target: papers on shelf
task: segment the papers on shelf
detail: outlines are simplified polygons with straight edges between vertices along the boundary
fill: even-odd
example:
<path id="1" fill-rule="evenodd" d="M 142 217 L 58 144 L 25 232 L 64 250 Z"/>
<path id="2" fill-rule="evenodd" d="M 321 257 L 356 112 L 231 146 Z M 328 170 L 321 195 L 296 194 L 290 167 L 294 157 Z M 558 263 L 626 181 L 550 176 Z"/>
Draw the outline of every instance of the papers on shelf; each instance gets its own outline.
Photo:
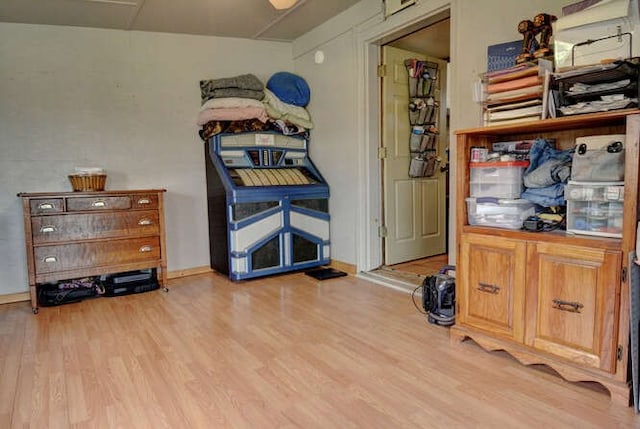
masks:
<path id="1" fill-rule="evenodd" d="M 569 115 L 586 113 L 590 113 L 627 108 L 638 103 L 638 98 L 628 98 L 624 97 L 623 99 L 617 99 L 597 100 L 586 102 L 580 102 L 569 106 L 559 107 L 559 110 L 565 115 Z"/>
<path id="2" fill-rule="evenodd" d="M 537 75 L 532 75 L 534 76 L 529 76 L 511 80 L 495 83 L 489 83 L 487 86 L 487 93 L 492 94 L 500 92 L 515 90 L 534 86 L 541 85 L 543 81 L 541 77 Z"/>
<path id="3" fill-rule="evenodd" d="M 542 96 L 543 88 L 543 84 L 533 86 L 495 93 L 491 94 L 487 94 L 486 101 L 487 99 L 488 104 L 506 103 L 525 100 Z"/>
<path id="4" fill-rule="evenodd" d="M 537 105 L 508 110 L 493 112 L 488 112 L 488 117 L 489 121 L 501 120 L 510 119 L 533 116 L 537 116 L 541 115 L 542 111 L 542 103 L 537 104 Z"/>

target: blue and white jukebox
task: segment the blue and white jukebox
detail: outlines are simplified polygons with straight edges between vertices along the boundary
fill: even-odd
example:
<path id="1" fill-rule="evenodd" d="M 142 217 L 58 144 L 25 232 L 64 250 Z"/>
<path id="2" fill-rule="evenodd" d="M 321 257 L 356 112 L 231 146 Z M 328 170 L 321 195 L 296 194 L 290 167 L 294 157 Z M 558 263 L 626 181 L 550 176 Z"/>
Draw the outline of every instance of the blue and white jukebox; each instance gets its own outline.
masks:
<path id="1" fill-rule="evenodd" d="M 205 145 L 211 266 L 214 270 L 227 274 L 234 281 L 324 265 L 330 263 L 329 213 L 328 209 L 329 187 L 309 158 L 307 150 L 307 140 L 301 136 L 288 136 L 276 133 L 259 133 L 219 134 L 210 138 Z"/>

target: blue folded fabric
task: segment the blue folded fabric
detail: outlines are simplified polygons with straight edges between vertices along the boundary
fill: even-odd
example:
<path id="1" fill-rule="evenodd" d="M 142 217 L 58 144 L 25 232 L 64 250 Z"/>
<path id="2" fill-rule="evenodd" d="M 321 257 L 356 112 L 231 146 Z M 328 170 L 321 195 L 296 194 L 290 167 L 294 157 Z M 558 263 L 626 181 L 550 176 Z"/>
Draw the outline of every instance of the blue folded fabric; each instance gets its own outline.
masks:
<path id="1" fill-rule="evenodd" d="M 286 72 L 277 72 L 269 78 L 266 87 L 275 94 L 278 99 L 285 103 L 301 107 L 307 106 L 310 100 L 310 89 L 306 81 L 301 77 L 292 73 Z"/>
<path id="2" fill-rule="evenodd" d="M 557 150 L 550 143 L 544 139 L 538 137 L 535 141 L 529 153 L 530 164 L 523 174 L 524 183 L 526 188 L 521 197 L 544 207 L 558 206 L 565 205 L 564 190 L 564 186 L 567 182 L 570 175 L 570 168 L 574 150 Z"/>

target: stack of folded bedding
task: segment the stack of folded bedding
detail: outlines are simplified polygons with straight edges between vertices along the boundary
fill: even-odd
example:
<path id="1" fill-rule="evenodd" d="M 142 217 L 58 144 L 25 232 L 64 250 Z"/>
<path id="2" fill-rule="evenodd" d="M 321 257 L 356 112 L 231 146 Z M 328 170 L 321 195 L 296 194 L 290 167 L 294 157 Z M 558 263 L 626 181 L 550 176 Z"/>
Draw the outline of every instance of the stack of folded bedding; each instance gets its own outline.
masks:
<path id="1" fill-rule="evenodd" d="M 200 81 L 200 85 L 202 105 L 196 123 L 201 127 L 200 134 L 201 138 L 205 140 L 214 135 L 222 132 L 259 131 L 271 129 L 264 106 L 261 101 L 264 97 L 264 85 L 254 74 L 246 74 L 233 77 L 207 80 Z"/>
<path id="2" fill-rule="evenodd" d="M 303 133 L 312 128 L 313 124 L 306 108 L 310 100 L 310 90 L 306 81 L 301 77 L 292 73 L 286 72 L 278 72 L 271 76 L 267 83 L 265 90 L 265 96 L 262 101 L 265 107 L 268 116 L 272 120 L 282 133 L 287 134 L 292 134 Z"/>
<path id="3" fill-rule="evenodd" d="M 276 131 L 286 135 L 307 134 L 309 129 L 314 127 L 306 107 L 310 99 L 310 91 L 306 82 L 302 77 L 286 72 L 277 72 L 269 79 L 266 86 L 253 74 L 240 75 L 235 77 L 200 81 L 202 105 L 196 122 L 201 128 L 199 132 L 201 138 L 205 141 L 214 135 L 221 133 Z"/>

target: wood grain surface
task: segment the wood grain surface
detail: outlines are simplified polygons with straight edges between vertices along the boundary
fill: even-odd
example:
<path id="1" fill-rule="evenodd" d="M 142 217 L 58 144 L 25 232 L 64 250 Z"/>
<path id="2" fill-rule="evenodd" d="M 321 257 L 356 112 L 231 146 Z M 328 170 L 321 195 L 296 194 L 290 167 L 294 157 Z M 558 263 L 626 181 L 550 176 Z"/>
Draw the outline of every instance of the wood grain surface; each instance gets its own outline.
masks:
<path id="1" fill-rule="evenodd" d="M 113 298 L 99 298 L 62 306 L 43 308 L 34 316 L 28 302 L 0 305 L 0 427 L 5 428 L 366 428 L 640 428 L 640 420 L 631 409 L 611 402 L 606 390 L 593 383 L 570 383 L 540 365 L 524 366 L 504 352 L 487 352 L 472 341 L 450 343 L 448 328 L 431 325 L 415 307 L 409 294 L 349 276 L 322 281 L 297 273 L 233 283 L 216 272 L 170 280 L 170 292 L 157 291 Z"/>

